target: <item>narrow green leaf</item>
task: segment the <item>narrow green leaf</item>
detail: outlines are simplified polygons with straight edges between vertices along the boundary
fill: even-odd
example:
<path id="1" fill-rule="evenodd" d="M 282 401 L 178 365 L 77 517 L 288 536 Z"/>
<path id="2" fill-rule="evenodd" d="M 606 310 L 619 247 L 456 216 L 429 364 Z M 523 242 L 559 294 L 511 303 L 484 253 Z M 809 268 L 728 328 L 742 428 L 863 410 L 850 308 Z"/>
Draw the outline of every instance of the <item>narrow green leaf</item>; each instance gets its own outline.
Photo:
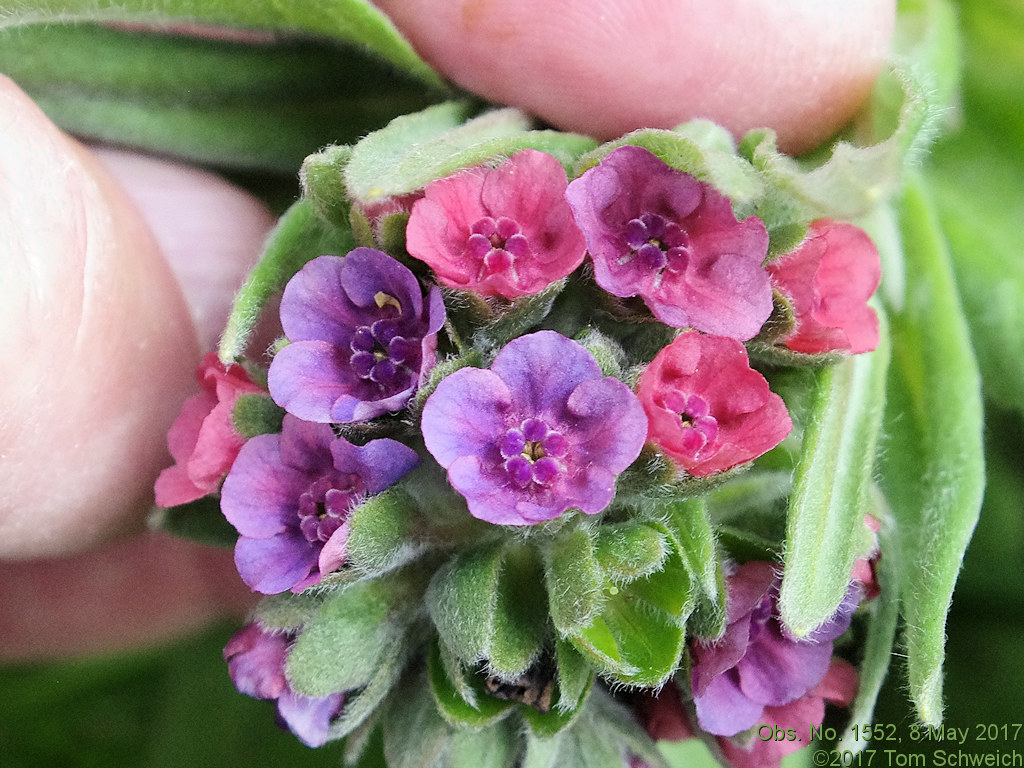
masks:
<path id="1" fill-rule="evenodd" d="M 287 4 L 267 0 L 220 0 L 214 3 L 197 4 L 189 0 L 32 0 L 12 0 L 0 18 L 0 28 L 42 22 L 96 21 L 100 22 L 129 21 L 157 24 L 177 21 L 305 34 L 316 37 L 324 37 L 362 47 L 389 62 L 398 69 L 432 87 L 441 87 L 440 78 L 419 58 L 385 15 L 365 0 L 291 0 Z"/>
<path id="2" fill-rule="evenodd" d="M 541 585 L 544 579 L 543 566 L 535 547 L 528 545 L 514 545 L 506 548 L 502 562 L 493 617 L 493 629 L 486 651 L 489 668 L 503 677 L 514 677 L 524 672 L 537 658 L 549 636 L 550 624 L 547 607 Z"/>
<path id="3" fill-rule="evenodd" d="M 494 630 L 494 615 L 498 597 L 498 587 L 502 553 L 500 545 L 496 544 L 458 555 L 443 566 L 432 578 L 425 597 L 427 608 L 443 642 L 465 662 L 472 663 L 486 656 Z"/>
<path id="4" fill-rule="evenodd" d="M 783 623 L 798 637 L 805 636 L 829 619 L 838 607 L 848 588 L 854 561 L 863 551 L 867 532 L 862 521 L 871 504 L 870 489 L 885 398 L 886 375 L 889 359 L 888 336 L 883 322 L 880 344 L 875 351 L 856 356 L 818 373 L 810 420 L 806 427 L 800 460 L 795 472 L 787 524 L 784 569 L 779 601 Z"/>
<path id="5" fill-rule="evenodd" d="M 669 527 L 675 537 L 677 545 L 693 586 L 696 600 L 690 627 L 691 634 L 704 638 L 718 638 L 725 632 L 725 602 L 726 592 L 723 574 L 712 529 L 708 515 L 706 499 L 702 497 L 671 503 L 670 508 Z"/>
<path id="6" fill-rule="evenodd" d="M 680 626 L 684 626 L 692 610 L 694 602 L 694 591 L 688 569 L 680 552 L 678 544 L 667 527 L 654 523 L 646 523 L 661 535 L 668 546 L 665 558 L 658 570 L 643 578 L 632 581 L 622 589 L 623 593 L 631 600 L 639 600 L 663 612 Z"/>
<path id="7" fill-rule="evenodd" d="M 308 200 L 299 200 L 290 207 L 270 234 L 260 260 L 236 296 L 219 349 L 220 359 L 227 364 L 241 356 L 259 320 L 262 309 L 271 296 L 282 290 L 288 281 L 306 262 L 320 255 L 333 253 L 342 256 L 352 248 L 350 233 L 332 229 L 319 218 Z"/>
<path id="8" fill-rule="evenodd" d="M 559 709 L 569 711 L 578 708 L 583 702 L 584 698 L 594 679 L 594 673 L 592 668 L 588 663 L 569 642 L 557 637 L 555 647 L 558 672 L 558 696 L 555 706 Z"/>
<path id="9" fill-rule="evenodd" d="M 588 532 L 579 527 L 555 538 L 548 549 L 547 554 L 545 581 L 552 620 L 556 628 L 563 636 L 587 626 L 597 614 L 604 600 L 604 588 L 605 578 L 594 552 L 594 544 Z"/>
<path id="10" fill-rule="evenodd" d="M 541 738 L 528 731 L 526 735 L 526 748 L 522 768 L 556 768 L 560 761 L 559 756 L 566 736 L 563 731 L 551 738 Z"/>
<path id="11" fill-rule="evenodd" d="M 346 145 L 334 145 L 306 157 L 300 170 L 300 182 L 303 196 L 308 199 L 321 218 L 343 232 L 351 227 L 350 213 L 351 208 L 344 182 L 344 169 L 351 158 L 353 147 Z"/>
<path id="12" fill-rule="evenodd" d="M 365 724 L 369 724 L 372 718 L 378 715 L 380 706 L 397 682 L 409 661 L 410 649 L 404 637 L 397 637 L 384 648 L 375 672 L 366 686 L 357 692 L 348 694 L 340 717 L 330 725 L 329 734 L 331 739 L 337 739 L 347 736 Z"/>
<path id="13" fill-rule="evenodd" d="M 384 651 L 396 640 L 397 628 L 390 620 L 392 595 L 386 584 L 368 581 L 356 583 L 331 595 L 325 600 L 316 616 L 307 623 L 290 652 L 286 668 L 289 679 L 296 690 L 308 696 L 323 696 L 364 686 L 374 677 Z"/>
<path id="14" fill-rule="evenodd" d="M 980 383 L 944 242 L 933 210 L 918 178 L 911 177 L 902 202 L 900 222 L 909 280 L 904 308 L 891 314 L 893 361 L 890 371 L 885 422 L 888 439 L 882 457 L 882 485 L 894 517 L 902 561 L 899 573 L 907 649 L 910 692 L 922 722 L 938 725 L 942 718 L 942 672 L 946 618 L 960 566 L 978 516 L 984 480 Z"/>
<path id="15" fill-rule="evenodd" d="M 873 722 L 874 708 L 891 664 L 899 613 L 899 597 L 897 567 L 901 560 L 898 544 L 890 515 L 882 508 L 885 503 L 877 489 L 874 494 L 876 507 L 872 514 L 883 523 L 879 536 L 880 548 L 885 554 L 878 562 L 877 573 L 881 594 L 868 605 L 867 634 L 864 645 L 864 655 L 858 667 L 858 687 L 856 697 L 850 706 L 849 721 L 851 725 Z M 864 732 L 854 734 L 851 727 L 840 740 L 856 749 L 865 749 L 869 741 L 855 738 Z"/>

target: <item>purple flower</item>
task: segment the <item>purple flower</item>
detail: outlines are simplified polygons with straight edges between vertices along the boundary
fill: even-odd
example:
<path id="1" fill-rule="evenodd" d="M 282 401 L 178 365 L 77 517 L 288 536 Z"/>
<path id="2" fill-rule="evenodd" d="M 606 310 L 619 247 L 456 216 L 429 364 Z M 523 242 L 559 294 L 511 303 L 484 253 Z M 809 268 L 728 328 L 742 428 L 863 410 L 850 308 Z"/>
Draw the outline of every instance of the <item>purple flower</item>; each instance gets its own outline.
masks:
<path id="1" fill-rule="evenodd" d="M 636 146 L 623 146 L 609 153 L 600 164 L 569 184 L 566 195 L 578 223 L 585 236 L 599 286 L 620 298 L 640 295 L 657 318 L 666 324 L 746 340 L 756 335 L 773 309 L 771 282 L 762 264 L 767 254 L 768 234 L 762 222 L 754 216 L 738 222 L 727 198 L 690 175 L 670 167 L 647 150 Z"/>
<path id="2" fill-rule="evenodd" d="M 283 330 L 291 343 L 278 352 L 270 365 L 268 382 L 271 395 L 285 410 L 305 420 L 324 423 L 360 421 L 402 408 L 433 366 L 437 332 L 446 320 L 439 288 L 432 288 L 425 301 L 415 276 L 404 266 L 383 252 L 359 247 L 345 257 L 321 256 L 309 262 L 289 281 L 282 298 L 280 311 Z"/>
<path id="3" fill-rule="evenodd" d="M 224 648 L 224 655 L 233 683 L 240 692 L 255 698 L 276 700 L 279 717 L 288 729 L 309 747 L 318 747 L 327 742 L 330 723 L 342 712 L 345 696 L 339 692 L 326 697 L 309 697 L 293 692 L 285 678 L 284 667 L 291 638 L 285 635 L 268 632 L 253 622 L 236 633 Z"/>
<path id="4" fill-rule="evenodd" d="M 638 399 L 620 380 L 604 376 L 592 355 L 580 345 L 550 330 L 516 338 L 501 350 L 489 370 L 462 368 L 443 380 L 424 405 L 422 431 L 427 449 L 448 471 L 449 483 L 466 498 L 472 516 L 497 524 L 528 525 L 551 519 L 574 507 L 592 515 L 604 509 L 613 499 L 615 477 L 637 458 L 646 438 L 647 421 Z"/>
<path id="5" fill-rule="evenodd" d="M 222 487 L 221 508 L 226 518 L 241 534 L 235 549 L 235 564 L 243 581 L 255 591 L 268 595 L 290 590 L 296 593 L 320 581 L 322 575 L 337 569 L 345 560 L 349 510 L 366 496 L 384 490 L 416 466 L 420 459 L 414 450 L 392 439 L 378 439 L 358 447 L 333 434 L 330 425 L 309 423 L 286 414 L 281 433 L 255 436 L 244 444 Z"/>
<path id="6" fill-rule="evenodd" d="M 711 643 L 695 640 L 692 646 L 693 664 L 692 683 L 698 722 L 703 730 L 719 736 L 733 736 L 764 720 L 766 710 L 788 704 L 806 696 L 826 677 L 832 659 L 833 641 L 847 629 L 859 597 L 859 587 L 854 586 L 833 618 L 805 640 L 795 640 L 781 624 L 777 615 L 778 576 L 772 563 L 757 561 L 743 564 L 729 580 L 727 607 L 727 628 L 723 637 Z"/>

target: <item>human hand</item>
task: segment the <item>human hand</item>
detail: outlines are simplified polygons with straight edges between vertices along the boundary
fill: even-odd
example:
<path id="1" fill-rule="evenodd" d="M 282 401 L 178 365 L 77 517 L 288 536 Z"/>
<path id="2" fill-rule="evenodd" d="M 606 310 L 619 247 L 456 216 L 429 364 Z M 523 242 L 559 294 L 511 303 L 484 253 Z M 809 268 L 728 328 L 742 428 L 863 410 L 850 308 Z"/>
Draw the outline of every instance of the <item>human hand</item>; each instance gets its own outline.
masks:
<path id="1" fill-rule="evenodd" d="M 107 156 L 121 183 L 112 182 L 93 155 L 65 139 L 6 81 L 0 91 L 0 122 L 7 128 L 0 154 L 0 208 L 7 247 L 2 305 L 8 363 L 0 398 L 0 558 L 57 557 L 96 547 L 115 531 L 137 528 L 151 500 L 152 481 L 167 460 L 163 436 L 188 393 L 200 352 L 197 336 L 209 347 L 228 303 L 271 221 L 256 203 L 207 176 L 146 161 Z M 643 125 L 670 126 L 694 116 L 711 117 L 737 133 L 764 124 L 779 130 L 781 146 L 792 151 L 808 148 L 843 123 L 865 96 L 888 48 L 895 3 L 890 0 L 832 3 L 808 0 L 786 4 L 785 12 L 766 0 L 688 7 L 665 0 L 605 0 L 601 4 L 510 0 L 453 4 L 445 0 L 379 0 L 423 56 L 457 82 L 492 99 L 530 109 L 559 126 L 607 137 Z M 48 598 L 77 586 L 104 600 L 113 613 L 83 612 L 78 621 L 104 625 L 69 637 L 93 637 L 89 650 L 154 638 L 170 629 L 196 623 L 196 603 L 209 615 L 239 602 L 237 593 L 225 594 L 224 583 L 237 584 L 226 557 L 208 567 L 189 568 L 182 544 L 150 539 L 128 541 L 63 562 L 9 563 L 0 570 L 0 590 L 30 592 L 33 609 L 40 616 L 65 610 Z M 26 629 L 0 594 L 0 647 L 11 649 Z M 169 198 L 136 212 L 123 195 L 147 175 L 151 186 Z M 193 286 L 211 287 L 207 326 L 196 329 L 180 291 L 197 307 Z M 130 587 L 140 630 L 136 637 L 123 637 L 116 616 Z M 178 593 L 211 598 L 166 606 L 168 576 L 193 581 L 176 587 Z M 209 226 L 171 246 L 167 236 L 200 219 Z M 101 584 L 84 587 L 81 572 L 108 574 Z M 148 612 L 161 599 L 168 610 L 152 622 Z M 629 57 L 615 57 L 629 42 Z"/>

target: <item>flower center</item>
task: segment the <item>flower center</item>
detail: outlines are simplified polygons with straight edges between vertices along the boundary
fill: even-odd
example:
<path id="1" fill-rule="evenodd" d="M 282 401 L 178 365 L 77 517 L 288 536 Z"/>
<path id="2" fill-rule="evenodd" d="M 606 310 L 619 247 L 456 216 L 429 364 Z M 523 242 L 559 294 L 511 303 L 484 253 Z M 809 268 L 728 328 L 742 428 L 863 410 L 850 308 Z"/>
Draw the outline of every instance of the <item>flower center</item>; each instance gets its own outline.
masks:
<path id="1" fill-rule="evenodd" d="M 564 470 L 564 465 L 560 460 L 568 451 L 568 442 L 559 432 L 550 429 L 543 420 L 536 418 L 528 418 L 517 427 L 510 428 L 500 442 L 499 449 L 504 461 L 504 468 L 511 482 L 523 489 L 533 484 L 544 487 L 551 485 Z"/>
<path id="2" fill-rule="evenodd" d="M 685 270 L 688 260 L 689 237 L 686 232 L 676 223 L 658 214 L 646 213 L 629 221 L 626 226 L 625 238 L 630 251 L 617 261 L 621 265 L 637 259 L 638 266 L 646 272 L 655 273 L 655 287 L 660 284 L 662 273 L 666 268 L 672 272 L 680 272 Z"/>
<path id="3" fill-rule="evenodd" d="M 397 299 L 383 292 L 377 292 L 375 302 L 380 309 L 380 318 L 373 323 L 356 328 L 350 342 L 351 355 L 350 364 L 357 376 L 378 385 L 381 389 L 389 391 L 401 389 L 408 385 L 418 356 L 418 339 L 401 335 L 399 321 L 401 306 Z"/>
<path id="4" fill-rule="evenodd" d="M 694 457 L 707 445 L 715 440 L 719 429 L 717 420 L 710 413 L 710 407 L 705 399 L 695 394 L 687 395 L 674 390 L 666 395 L 663 402 L 665 407 L 679 415 L 681 426 L 681 441 L 684 449 Z"/>
<path id="5" fill-rule="evenodd" d="M 529 256 L 531 250 L 530 245 L 519 224 L 515 220 L 505 217 L 483 217 L 474 223 L 470 229 L 471 233 L 467 241 L 467 252 L 480 263 L 477 279 L 482 280 L 491 275 L 504 273 L 514 282 L 519 282 L 515 267 L 516 259 Z"/>
<path id="6" fill-rule="evenodd" d="M 349 511 L 364 494 L 365 488 L 359 475 L 338 473 L 321 477 L 311 483 L 307 490 L 300 495 L 298 511 L 299 527 L 307 541 L 325 543 L 347 519 Z"/>

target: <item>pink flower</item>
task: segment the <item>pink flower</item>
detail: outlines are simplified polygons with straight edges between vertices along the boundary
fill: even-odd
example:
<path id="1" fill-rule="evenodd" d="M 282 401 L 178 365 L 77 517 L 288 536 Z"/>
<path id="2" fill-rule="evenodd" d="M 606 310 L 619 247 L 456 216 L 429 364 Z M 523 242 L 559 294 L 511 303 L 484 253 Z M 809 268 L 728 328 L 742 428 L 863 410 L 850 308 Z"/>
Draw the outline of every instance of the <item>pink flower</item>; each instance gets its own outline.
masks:
<path id="1" fill-rule="evenodd" d="M 682 334 L 660 351 L 639 379 L 637 392 L 649 420 L 648 439 L 690 474 L 701 477 L 725 470 L 757 457 L 774 447 L 791 431 L 792 424 L 783 400 L 770 390 L 764 376 L 750 368 L 746 351 L 742 344 L 734 339 L 689 331 Z"/>
<path id="2" fill-rule="evenodd" d="M 790 299 L 796 318 L 796 329 L 781 341 L 789 349 L 804 353 L 846 351 L 854 354 L 874 350 L 879 340 L 878 317 L 866 303 L 880 284 L 881 270 L 877 249 L 865 232 L 850 224 L 821 218 L 811 224 L 807 239 L 795 251 L 770 262 L 767 267 L 777 288 Z"/>
<path id="3" fill-rule="evenodd" d="M 428 264 L 444 284 L 488 296 L 500 296 L 511 299 L 534 294 L 567 275 L 583 262 L 586 246 L 564 198 L 567 182 L 564 170 L 555 157 L 533 150 L 521 150 L 496 168 L 474 167 L 434 182 L 425 188 L 425 197 L 414 204 L 406 232 L 408 253 Z"/>
<path id="4" fill-rule="evenodd" d="M 214 491 L 233 463 L 245 440 L 235 429 L 232 422 L 232 412 L 239 397 L 246 393 L 265 394 L 239 365 L 223 366 L 214 353 L 208 353 L 197 370 L 197 377 L 203 390 L 185 402 L 178 417 L 168 432 L 168 447 L 176 464 L 162 471 L 155 484 L 156 505 L 170 507 L 193 501 Z"/>
<path id="5" fill-rule="evenodd" d="M 773 308 L 770 278 L 762 265 L 770 241 L 764 224 L 756 216 L 737 222 L 729 200 L 709 185 L 684 172 L 671 167 L 643 147 L 625 145 L 609 153 L 599 164 L 571 183 L 566 194 L 593 261 L 595 280 L 605 291 L 620 297 L 640 296 L 658 320 L 666 324 L 747 340 L 757 335 Z"/>
<path id="6" fill-rule="evenodd" d="M 856 670 L 844 660 L 834 658 L 821 682 L 804 696 L 788 704 L 765 708 L 751 740 L 742 744 L 738 739 L 719 738 L 719 744 L 724 755 L 734 768 L 778 768 L 783 757 L 807 745 L 805 738 L 812 726 L 820 726 L 823 720 L 826 701 L 842 706 L 848 706 L 856 693 L 858 682 Z M 775 738 L 781 732 L 788 737 L 790 729 L 797 739 Z"/>

